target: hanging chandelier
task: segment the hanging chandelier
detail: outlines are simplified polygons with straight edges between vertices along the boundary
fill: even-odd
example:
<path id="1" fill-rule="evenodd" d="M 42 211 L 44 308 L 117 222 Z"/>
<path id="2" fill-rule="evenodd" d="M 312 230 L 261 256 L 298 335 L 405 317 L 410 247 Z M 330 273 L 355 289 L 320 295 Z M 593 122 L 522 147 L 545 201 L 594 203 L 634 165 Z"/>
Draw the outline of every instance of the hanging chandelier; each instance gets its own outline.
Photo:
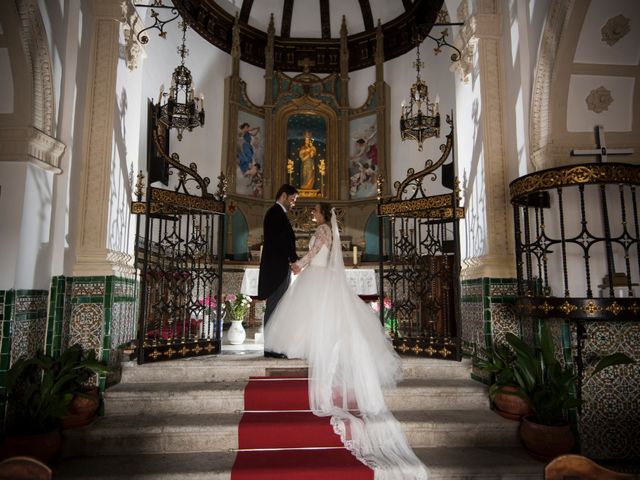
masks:
<path id="1" fill-rule="evenodd" d="M 158 102 L 158 121 L 170 129 L 176 129 L 178 141 L 182 140 L 184 130 L 192 131 L 193 129 L 204 125 L 205 116 L 204 107 L 204 96 L 196 97 L 191 72 L 184 64 L 189 50 L 185 47 L 187 23 L 182 21 L 180 25 L 182 29 L 182 43 L 178 50 L 182 63 L 176 67 L 172 75 L 171 86 L 168 93 L 164 91 L 164 86 L 160 86 L 160 94 Z"/>
<path id="2" fill-rule="evenodd" d="M 418 142 L 418 150 L 422 152 L 422 145 L 424 140 L 431 137 L 439 137 L 440 133 L 440 117 L 438 104 L 438 100 L 434 103 L 430 102 L 428 94 L 428 88 L 425 82 L 421 80 L 420 71 L 424 65 L 420 58 L 420 47 L 421 39 L 418 37 L 417 46 L 417 56 L 413 66 L 416 68 L 416 82 L 410 87 L 410 97 L 408 105 L 403 101 L 401 108 L 400 131 L 402 140 L 410 139 Z"/>

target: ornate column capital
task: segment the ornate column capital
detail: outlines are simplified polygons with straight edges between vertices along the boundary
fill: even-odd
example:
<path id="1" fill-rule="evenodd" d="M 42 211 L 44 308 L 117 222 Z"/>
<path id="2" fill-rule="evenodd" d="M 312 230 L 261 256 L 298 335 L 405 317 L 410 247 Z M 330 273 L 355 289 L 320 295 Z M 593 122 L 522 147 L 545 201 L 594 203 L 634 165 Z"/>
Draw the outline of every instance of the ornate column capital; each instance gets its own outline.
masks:
<path id="1" fill-rule="evenodd" d="M 138 34 L 144 27 L 142 19 L 139 16 L 131 0 L 121 0 L 121 4 L 122 24 L 124 40 L 124 57 L 128 70 L 133 71 L 138 67 L 139 59 L 147 57 L 142 45 L 138 40 Z"/>
<path id="2" fill-rule="evenodd" d="M 61 158 L 66 148 L 65 144 L 41 131 L 34 127 L 30 126 L 28 127 L 0 127 L 0 161 L 15 161 L 32 163 L 40 168 L 58 174 L 63 173 L 59 166 Z"/>

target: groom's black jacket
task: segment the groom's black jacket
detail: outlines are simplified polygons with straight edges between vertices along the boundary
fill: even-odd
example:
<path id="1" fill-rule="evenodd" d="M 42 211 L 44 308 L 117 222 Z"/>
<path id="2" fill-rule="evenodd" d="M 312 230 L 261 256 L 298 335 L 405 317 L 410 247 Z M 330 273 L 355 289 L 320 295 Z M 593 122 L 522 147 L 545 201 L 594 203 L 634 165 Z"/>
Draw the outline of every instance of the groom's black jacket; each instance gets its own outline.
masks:
<path id="1" fill-rule="evenodd" d="M 287 278 L 290 268 L 289 263 L 297 260 L 294 232 L 286 214 L 280 204 L 276 203 L 266 213 L 263 224 L 264 234 L 264 241 L 260 266 L 258 288 L 258 299 L 266 299 Z"/>

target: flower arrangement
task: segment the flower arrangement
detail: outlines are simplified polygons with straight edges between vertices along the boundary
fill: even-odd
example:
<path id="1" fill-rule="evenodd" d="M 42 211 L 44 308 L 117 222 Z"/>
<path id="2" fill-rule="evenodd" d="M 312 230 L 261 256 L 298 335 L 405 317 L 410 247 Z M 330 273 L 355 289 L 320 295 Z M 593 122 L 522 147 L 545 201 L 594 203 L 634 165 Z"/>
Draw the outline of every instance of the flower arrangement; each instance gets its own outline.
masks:
<path id="1" fill-rule="evenodd" d="M 226 309 L 231 316 L 231 320 L 242 320 L 247 313 L 250 307 L 251 301 L 252 301 L 250 297 L 241 293 L 236 294 L 227 294 L 224 298 L 224 302 Z"/>
<path id="2" fill-rule="evenodd" d="M 384 297 L 383 302 L 383 311 L 384 325 L 385 329 L 389 334 L 393 335 L 397 335 L 397 319 L 394 312 L 393 307 L 392 300 L 388 297 Z M 377 312 L 380 312 L 380 302 L 381 301 L 377 300 L 371 303 L 372 308 Z"/>

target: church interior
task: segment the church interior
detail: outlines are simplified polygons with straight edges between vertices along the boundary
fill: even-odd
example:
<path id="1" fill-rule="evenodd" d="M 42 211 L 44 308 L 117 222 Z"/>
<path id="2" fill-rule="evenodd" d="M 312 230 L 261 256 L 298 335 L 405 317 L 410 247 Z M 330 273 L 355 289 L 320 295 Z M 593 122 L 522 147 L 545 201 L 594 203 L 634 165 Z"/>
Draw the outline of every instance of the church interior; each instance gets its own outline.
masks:
<path id="1" fill-rule="evenodd" d="M 0 3 L 0 375 L 0 412 L 3 422 L 0 458 L 23 455 L 42 459 L 43 478 L 281 478 L 239 469 L 239 426 L 247 378 L 257 375 L 288 377 L 306 371 L 305 361 L 262 358 L 264 302 L 256 297 L 264 241 L 263 220 L 281 184 L 296 186 L 298 199 L 288 216 L 295 232 L 297 255 L 304 256 L 316 227 L 310 214 L 319 202 L 335 208 L 347 278 L 355 292 L 375 310 L 403 364 L 405 379 L 386 399 L 432 479 L 638 478 L 640 465 L 640 143 L 640 3 L 633 0 L 7 0 Z M 59 448 L 51 459 L 4 446 L 12 434 L 34 433 L 12 419 L 21 364 L 67 360 L 78 344 L 91 374 L 82 379 L 82 388 L 93 386 L 100 412 L 78 428 L 55 429 Z M 545 408 L 561 412 L 547 437 L 532 438 Z M 566 464 L 548 462 L 569 452 L 567 476 L 555 476 Z M 525 409 L 507 414 L 498 399 Z"/>

